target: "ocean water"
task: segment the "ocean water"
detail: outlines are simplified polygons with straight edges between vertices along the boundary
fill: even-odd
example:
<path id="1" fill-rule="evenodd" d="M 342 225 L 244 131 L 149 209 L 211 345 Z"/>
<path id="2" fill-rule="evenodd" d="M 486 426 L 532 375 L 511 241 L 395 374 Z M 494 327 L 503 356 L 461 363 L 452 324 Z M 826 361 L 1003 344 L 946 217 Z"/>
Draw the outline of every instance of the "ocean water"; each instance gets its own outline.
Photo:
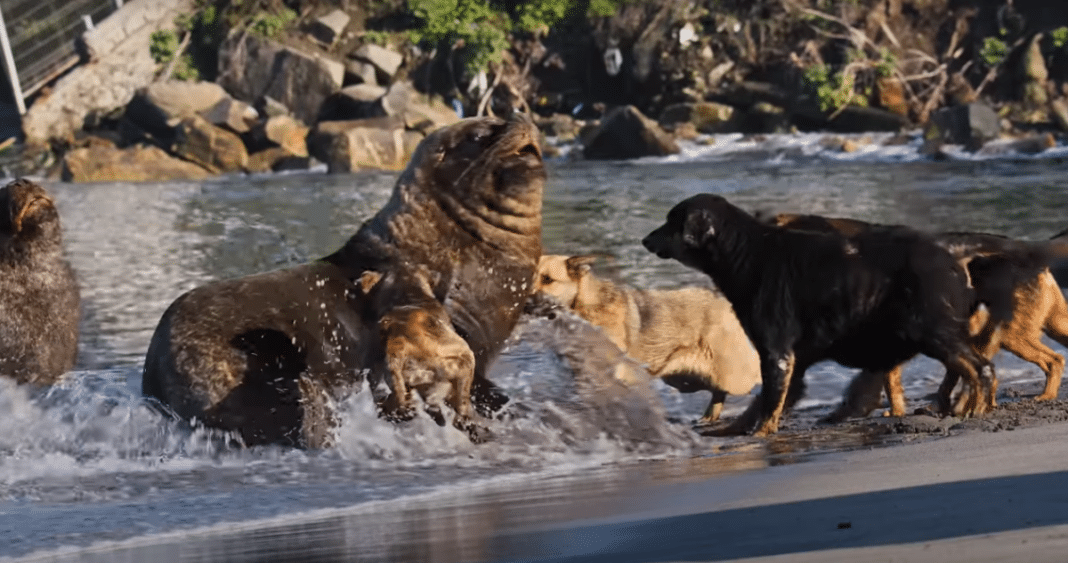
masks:
<path id="1" fill-rule="evenodd" d="M 634 418 L 585 403 L 576 391 L 575 378 L 558 352 L 579 346 L 582 337 L 542 319 L 525 319 L 490 374 L 513 398 L 503 418 L 490 423 L 495 439 L 476 446 L 459 432 L 421 417 L 399 426 L 375 418 L 369 392 L 361 392 L 338 406 L 342 420 L 335 449 L 315 452 L 273 447 L 240 449 L 217 432 L 192 429 L 164 417 L 140 396 L 142 362 L 151 334 L 164 309 L 183 292 L 204 282 L 298 264 L 335 250 L 387 200 L 396 175 L 385 173 L 334 176 L 315 172 L 183 182 L 127 184 L 46 184 L 60 207 L 68 256 L 80 279 L 84 305 L 78 366 L 52 389 L 24 389 L 0 380 L 0 559 L 84 561 L 111 560 L 256 561 L 294 559 L 402 561 L 507 560 L 552 550 L 507 542 L 507 532 L 554 519 L 611 516 L 615 502 L 643 502 L 636 483 L 685 482 L 780 462 L 759 441 L 698 437 L 688 427 L 703 411 L 708 394 L 683 395 L 655 381 L 652 386 L 653 405 Z M 1036 156 L 993 151 L 982 157 L 958 152 L 939 162 L 918 155 L 918 141 L 885 147 L 875 135 L 861 152 L 845 154 L 824 148 L 818 135 L 784 135 L 755 140 L 728 135 L 686 145 L 682 156 L 613 163 L 580 162 L 565 156 L 551 161 L 544 205 L 544 244 L 546 253 L 604 253 L 609 257 L 595 267 L 602 274 L 637 287 L 664 288 L 710 284 L 704 275 L 647 253 L 639 242 L 678 200 L 700 192 L 720 193 L 743 208 L 819 213 L 940 230 L 974 230 L 1042 240 L 1068 226 L 1068 151 L 1056 148 Z M 799 411 L 819 414 L 836 403 L 852 372 L 830 363 L 813 366 Z M 1001 387 L 1036 393 L 1045 379 L 1038 368 L 1003 353 L 996 358 Z M 943 376 L 939 365 L 920 357 L 905 369 L 906 395 L 917 400 L 932 392 Z M 731 397 L 723 415 L 738 415 L 749 398 Z"/>

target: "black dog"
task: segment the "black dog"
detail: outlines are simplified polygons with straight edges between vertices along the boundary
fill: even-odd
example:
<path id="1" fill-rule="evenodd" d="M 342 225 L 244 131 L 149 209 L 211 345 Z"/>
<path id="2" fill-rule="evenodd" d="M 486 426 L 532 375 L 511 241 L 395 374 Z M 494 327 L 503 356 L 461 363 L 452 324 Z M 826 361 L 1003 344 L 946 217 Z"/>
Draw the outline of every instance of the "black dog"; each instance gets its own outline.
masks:
<path id="1" fill-rule="evenodd" d="M 79 292 L 73 271 L 64 258 L 59 215 L 52 199 L 42 187 L 28 180 L 19 179 L 0 189 L 0 375 L 12 377 L 21 383 L 51 384 L 73 367 L 76 357 L 80 308 Z"/>
<path id="2" fill-rule="evenodd" d="M 1002 347 L 1003 339 L 1016 354 L 1035 360 L 1035 349 L 1046 348 L 1038 342 L 1045 317 L 1036 325 L 1026 319 L 1013 319 L 1017 315 L 1028 315 L 1041 308 L 1026 297 L 1031 295 L 1029 287 L 1044 287 L 1039 276 L 1048 275 L 1047 264 L 1063 252 L 1057 244 L 1049 242 L 1016 240 L 1000 235 L 972 232 L 944 232 L 932 234 L 934 241 L 951 253 L 966 270 L 978 300 L 986 306 L 982 314 L 973 315 L 971 321 L 972 345 L 977 352 L 989 359 Z M 899 368 L 888 372 L 861 372 L 849 386 L 841 407 L 828 417 L 828 421 L 840 420 L 850 416 L 864 416 L 874 407 L 884 384 L 891 401 L 891 414 L 903 417 L 905 406 Z M 797 230 L 840 234 L 850 237 L 869 230 L 878 225 L 853 219 L 789 213 L 781 213 L 761 218 L 766 224 Z M 950 394 L 957 380 L 954 374 L 948 373 L 938 393 L 939 407 L 944 413 L 951 410 Z M 1023 346 L 1016 341 L 1028 341 Z"/>
<path id="3" fill-rule="evenodd" d="M 710 276 L 730 302 L 761 358 L 762 390 L 746 412 L 723 433 L 754 432 L 761 436 L 776 432 L 783 412 L 802 395 L 804 371 L 815 363 L 829 358 L 846 366 L 873 369 L 890 369 L 919 353 L 930 356 L 964 379 L 971 391 L 964 406 L 965 414 L 981 414 L 991 406 L 993 389 L 985 369 L 990 365 L 969 346 L 968 318 L 978 304 L 959 261 L 927 235 L 904 227 L 873 227 L 848 238 L 839 234 L 796 231 L 766 225 L 718 196 L 704 193 L 677 204 L 668 214 L 667 222 L 643 239 L 644 246 L 662 258 L 673 258 Z"/>

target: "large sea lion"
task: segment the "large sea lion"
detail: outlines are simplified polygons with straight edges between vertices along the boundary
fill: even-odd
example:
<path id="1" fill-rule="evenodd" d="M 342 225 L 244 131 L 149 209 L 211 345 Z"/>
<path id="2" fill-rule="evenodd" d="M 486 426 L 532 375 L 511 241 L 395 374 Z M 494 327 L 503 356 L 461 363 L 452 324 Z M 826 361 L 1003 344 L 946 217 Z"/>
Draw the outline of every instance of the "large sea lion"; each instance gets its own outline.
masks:
<path id="1" fill-rule="evenodd" d="M 390 201 L 339 250 L 316 262 L 286 269 L 208 284 L 180 296 L 165 312 L 151 340 L 144 369 L 143 392 L 169 406 L 179 416 L 219 428 L 238 431 L 246 444 L 279 443 L 317 447 L 329 444 L 329 415 L 324 398 L 361 378 L 369 368 L 384 363 L 381 342 L 367 297 L 356 285 L 365 271 L 388 272 L 423 266 L 435 274 L 434 296 L 444 304 L 457 333 L 469 344 L 476 361 L 472 393 L 476 406 L 495 408 L 507 401 L 486 378 L 486 371 L 519 319 L 541 251 L 541 204 L 545 176 L 536 129 L 528 117 L 518 113 L 508 120 L 489 118 L 468 119 L 430 134 L 420 145 L 397 182 Z"/>
<path id="2" fill-rule="evenodd" d="M 80 297 L 73 269 L 64 258 L 59 214 L 53 200 L 41 186 L 23 178 L 12 182 L 0 189 L 0 375 L 12 377 L 21 383 L 51 384 L 74 366 L 77 350 Z"/>

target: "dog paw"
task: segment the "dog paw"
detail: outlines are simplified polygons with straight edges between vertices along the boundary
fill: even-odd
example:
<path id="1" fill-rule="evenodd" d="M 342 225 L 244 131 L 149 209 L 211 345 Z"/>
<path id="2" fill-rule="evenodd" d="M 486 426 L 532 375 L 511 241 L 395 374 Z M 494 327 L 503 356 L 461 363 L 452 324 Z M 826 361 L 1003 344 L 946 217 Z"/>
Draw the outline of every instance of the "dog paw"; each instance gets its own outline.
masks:
<path id="1" fill-rule="evenodd" d="M 485 443 L 491 441 L 494 437 L 492 431 L 480 424 L 476 423 L 469 419 L 462 419 L 458 417 L 452 425 L 467 434 L 472 443 L 479 444 Z"/>

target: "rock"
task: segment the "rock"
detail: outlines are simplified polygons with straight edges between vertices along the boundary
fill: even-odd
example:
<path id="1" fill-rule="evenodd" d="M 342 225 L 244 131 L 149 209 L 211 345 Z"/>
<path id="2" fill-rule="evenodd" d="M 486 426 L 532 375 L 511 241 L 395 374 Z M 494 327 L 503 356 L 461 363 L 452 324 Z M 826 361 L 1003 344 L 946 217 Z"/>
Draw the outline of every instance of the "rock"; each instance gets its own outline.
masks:
<path id="1" fill-rule="evenodd" d="M 743 112 L 738 112 L 730 122 L 724 126 L 730 130 L 749 134 L 760 134 L 786 132 L 790 126 L 790 116 L 783 107 L 766 101 L 762 101 L 754 104 Z"/>
<path id="2" fill-rule="evenodd" d="M 305 170 L 310 168 L 311 159 L 306 156 L 295 156 L 282 147 L 271 147 L 250 155 L 245 170 L 250 173 L 259 173 L 276 172 L 288 170 Z"/>
<path id="3" fill-rule="evenodd" d="M 719 64 L 710 71 L 706 79 L 706 83 L 709 88 L 718 88 L 719 84 L 734 67 L 735 63 L 729 60 Z"/>
<path id="4" fill-rule="evenodd" d="M 415 92 L 414 88 L 409 83 L 403 82 L 397 82 L 390 85 L 385 93 L 378 101 L 382 115 L 397 116 L 404 116 L 409 102 Z"/>
<path id="5" fill-rule="evenodd" d="M 697 128 L 691 123 L 685 122 L 683 123 L 677 123 L 671 131 L 673 135 L 676 139 L 687 140 L 695 140 L 699 135 Z"/>
<path id="6" fill-rule="evenodd" d="M 290 116 L 291 114 L 290 110 L 282 103 L 269 96 L 263 96 L 260 102 L 260 113 L 267 117 L 271 117 L 283 115 Z"/>
<path id="7" fill-rule="evenodd" d="M 244 169 L 248 162 L 248 153 L 241 139 L 234 133 L 213 125 L 197 115 L 182 120 L 179 125 L 172 150 L 176 155 L 191 161 L 213 172 L 232 172 Z"/>
<path id="8" fill-rule="evenodd" d="M 345 68 L 345 84 L 354 83 L 359 84 L 378 85 L 377 72 L 374 66 L 364 61 L 350 59 L 346 59 L 344 64 Z"/>
<path id="9" fill-rule="evenodd" d="M 965 77 L 958 72 L 950 75 L 945 93 L 953 105 L 964 105 L 976 102 L 978 98 L 975 90 Z"/>
<path id="10" fill-rule="evenodd" d="M 404 129 L 404 121 L 396 117 L 379 117 L 374 118 L 340 121 L 323 121 L 316 124 L 308 134 L 306 140 L 308 153 L 320 161 L 327 162 L 331 159 L 331 150 L 336 138 L 346 131 L 355 128 L 380 129 L 391 131 Z"/>
<path id="11" fill-rule="evenodd" d="M 437 129 L 457 122 L 461 119 L 453 109 L 448 106 L 439 98 L 417 94 L 411 89 L 412 96 L 407 101 L 404 116 L 405 125 L 408 129 L 417 130 L 424 134 L 428 134 Z"/>
<path id="12" fill-rule="evenodd" d="M 286 47 L 268 39 L 233 31 L 222 44 L 219 53 L 219 70 L 218 83 L 236 98 L 253 104 L 265 96 L 273 98 L 289 109 L 295 117 L 307 123 L 314 123 L 324 100 L 340 88 L 344 77 L 344 65 L 320 55 L 309 54 L 292 47 Z"/>
<path id="13" fill-rule="evenodd" d="M 228 97 L 224 89 L 215 83 L 207 82 L 194 82 L 168 81 L 154 83 L 137 91 L 125 110 L 124 117 L 152 135 L 167 142 L 172 138 L 174 129 L 181 120 L 212 109 Z"/>
<path id="14" fill-rule="evenodd" d="M 554 137 L 561 141 L 567 142 L 575 139 L 578 133 L 580 127 L 576 120 L 569 115 L 565 114 L 554 114 L 548 117 L 535 119 L 535 122 L 539 129 L 544 135 Z"/>
<path id="15" fill-rule="evenodd" d="M 158 68 L 149 51 L 152 32 L 174 28 L 175 15 L 192 11 L 190 0 L 161 0 L 149 2 L 128 2 L 127 6 L 97 24 L 92 33 L 87 33 L 82 42 L 91 44 L 92 63 L 77 66 L 54 81 L 49 94 L 38 95 L 20 121 L 26 145 L 43 145 L 54 139 L 67 141 L 82 128 L 91 114 L 106 115 L 123 109 L 130 101 L 136 90 L 151 82 Z M 34 13 L 32 20 L 44 25 L 62 20 L 70 31 L 78 27 L 50 8 L 65 9 L 74 5 L 67 3 L 52 4 L 29 2 L 23 5 Z M 4 14 L 13 26 L 15 13 L 9 12 Z M 41 48 L 66 48 L 58 44 L 48 47 Z M 72 43 L 68 34 L 67 43 Z"/>
<path id="16" fill-rule="evenodd" d="M 257 127 L 255 136 L 267 146 L 276 146 L 282 148 L 291 156 L 304 157 L 309 156 L 306 140 L 310 129 L 292 117 L 286 116 L 275 116 L 264 121 L 261 126 Z"/>
<path id="17" fill-rule="evenodd" d="M 1044 134 L 1037 134 L 1006 142 L 989 143 L 983 146 L 976 154 L 991 156 L 998 155 L 1008 155 L 1014 153 L 1029 154 L 1031 155 L 1040 153 L 1046 150 L 1058 146 L 1056 140 L 1052 134 L 1048 133 Z"/>
<path id="18" fill-rule="evenodd" d="M 331 46 L 344 31 L 350 20 L 350 16 L 340 9 L 337 9 L 325 15 L 315 19 L 309 26 L 310 33 L 318 40 L 328 46 Z"/>
<path id="19" fill-rule="evenodd" d="M 329 173 L 345 173 L 368 169 L 400 170 L 405 167 L 411 155 L 407 152 L 404 131 L 400 129 L 389 130 L 377 128 L 357 127 L 346 130 L 334 138 L 327 162 Z"/>
<path id="20" fill-rule="evenodd" d="M 1049 108 L 1052 119 L 1062 131 L 1068 131 L 1068 102 L 1063 98 L 1058 98 L 1050 100 Z"/>
<path id="21" fill-rule="evenodd" d="M 403 56 L 391 50 L 371 43 L 366 43 L 349 56 L 366 62 L 372 65 L 376 69 L 378 82 L 384 84 L 388 84 L 403 62 Z"/>
<path id="22" fill-rule="evenodd" d="M 895 114 L 906 117 L 908 116 L 909 110 L 905 95 L 905 89 L 903 84 L 899 78 L 892 77 L 882 77 L 877 80 L 876 84 L 879 106 Z"/>
<path id="23" fill-rule="evenodd" d="M 662 156 L 678 153 L 680 149 L 673 139 L 654 122 L 645 116 L 637 108 L 628 105 L 613 109 L 604 116 L 597 130 L 591 134 L 589 142 L 584 145 L 583 153 L 586 159 L 627 159 L 648 156 Z"/>
<path id="24" fill-rule="evenodd" d="M 223 127 L 233 132 L 240 134 L 248 132 L 259 117 L 258 113 L 253 107 L 246 103 L 232 98 L 227 95 L 216 105 L 200 114 L 211 124 Z"/>
<path id="25" fill-rule="evenodd" d="M 715 133 L 724 131 L 734 114 L 734 107 L 712 102 L 699 102 L 697 103 L 685 103 L 668 106 L 662 113 L 659 120 L 660 124 L 666 127 L 678 123 L 691 123 L 699 133 Z"/>
<path id="26" fill-rule="evenodd" d="M 386 115 L 378 101 L 387 93 L 387 89 L 373 84 L 358 84 L 346 87 L 326 98 L 320 109 L 317 121 L 335 121 L 376 117 Z"/>
<path id="27" fill-rule="evenodd" d="M 139 146 L 121 149 L 104 145 L 93 145 L 88 147 L 76 149 L 67 153 L 64 157 L 62 179 L 69 182 L 147 182 L 181 180 L 202 180 L 211 176 L 210 172 L 195 164 L 171 156 L 156 146 Z"/>
<path id="28" fill-rule="evenodd" d="M 909 125 L 906 115 L 878 108 L 851 106 L 846 106 L 832 119 L 828 121 L 828 127 L 838 132 L 847 133 L 858 133 L 884 131 L 889 132 L 896 132 Z"/>
<path id="29" fill-rule="evenodd" d="M 970 150 L 976 150 L 988 141 L 997 137 L 1001 130 L 1000 119 L 993 109 L 981 102 L 965 105 L 942 108 L 932 113 L 924 132 L 925 145 L 946 143 L 964 145 Z"/>

